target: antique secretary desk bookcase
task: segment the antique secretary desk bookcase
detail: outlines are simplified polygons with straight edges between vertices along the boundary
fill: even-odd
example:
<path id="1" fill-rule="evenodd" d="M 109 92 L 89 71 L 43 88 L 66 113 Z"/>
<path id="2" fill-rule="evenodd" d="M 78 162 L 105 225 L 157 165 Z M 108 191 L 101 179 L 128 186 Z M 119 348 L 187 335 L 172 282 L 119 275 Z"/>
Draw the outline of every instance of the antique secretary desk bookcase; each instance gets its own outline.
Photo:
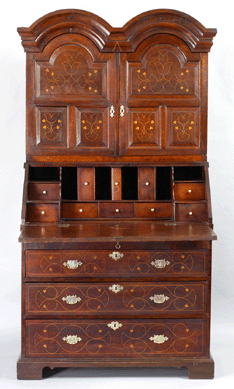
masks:
<path id="1" fill-rule="evenodd" d="M 216 30 L 206 28 L 193 18 L 181 12 L 170 10 L 155 10 L 144 13 L 132 19 L 122 28 L 114 28 L 101 18 L 88 12 L 76 10 L 60 10 L 44 16 L 29 27 L 18 29 L 27 56 L 26 117 L 26 156 L 20 241 L 22 245 L 22 352 L 17 366 L 19 379 L 40 379 L 44 367 L 187 367 L 191 378 L 212 378 L 214 374 L 214 362 L 210 354 L 211 242 L 217 237 L 213 231 L 207 156 L 207 100 L 208 56 Z"/>

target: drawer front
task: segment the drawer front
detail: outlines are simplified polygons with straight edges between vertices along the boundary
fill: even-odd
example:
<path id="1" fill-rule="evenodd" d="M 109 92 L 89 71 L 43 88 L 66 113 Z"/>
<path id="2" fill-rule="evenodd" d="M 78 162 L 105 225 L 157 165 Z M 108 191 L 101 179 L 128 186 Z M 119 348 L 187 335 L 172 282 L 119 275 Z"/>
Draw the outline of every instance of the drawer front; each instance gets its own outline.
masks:
<path id="1" fill-rule="evenodd" d="M 96 203 L 63 203 L 61 207 L 62 207 L 62 218 L 90 218 L 94 218 L 98 217 L 98 204 Z"/>
<path id="2" fill-rule="evenodd" d="M 33 204 L 27 204 L 27 221 L 30 222 L 43 222 L 41 223 L 48 222 L 58 222 L 59 220 L 59 205 L 55 204 L 35 204 L 31 203 Z"/>
<path id="3" fill-rule="evenodd" d="M 99 207 L 100 211 L 100 217 L 103 218 L 130 218 L 134 217 L 134 203 L 125 203 L 122 202 L 118 203 L 100 203 Z"/>
<path id="4" fill-rule="evenodd" d="M 32 183 L 32 182 L 28 184 L 28 199 L 31 200 L 37 200 L 54 201 L 59 200 L 60 195 L 59 197 L 60 184 L 50 183 Z"/>
<path id="5" fill-rule="evenodd" d="M 175 209 L 175 215 L 176 221 L 181 222 L 185 221 L 188 222 L 196 222 L 207 221 L 206 203 L 198 204 L 189 203 L 187 204 L 176 204 Z"/>
<path id="6" fill-rule="evenodd" d="M 25 285 L 26 291 L 26 315 L 43 315 L 47 314 L 51 315 L 61 313 L 77 315 L 108 314 L 118 313 L 118 312 L 135 315 L 154 314 L 158 316 L 165 316 L 166 314 L 175 315 L 198 313 L 206 313 L 207 282 L 190 283 L 135 283 L 117 282 L 119 283 L 96 283 L 92 284 L 88 283 L 70 284 L 37 284 L 33 283 Z"/>
<path id="7" fill-rule="evenodd" d="M 56 251 L 50 250 L 26 250 L 26 276 L 29 277 L 85 277 L 90 277 L 94 276 L 101 277 L 108 277 L 112 278 L 121 276 L 125 277 L 148 276 L 156 278 L 159 277 L 176 277 L 180 276 L 184 277 L 204 275 L 208 273 L 208 259 L 205 252 L 195 251 L 180 252 L 164 251 L 126 251 L 128 250 L 118 251 L 100 250 L 96 251 L 72 250 L 60 250 Z"/>
<path id="8" fill-rule="evenodd" d="M 172 203 L 164 203 L 148 202 L 146 203 L 136 203 L 135 205 L 136 213 L 136 217 L 149 218 L 165 218 L 167 219 L 172 217 Z"/>
<path id="9" fill-rule="evenodd" d="M 98 358 L 104 357 L 113 358 L 136 358 L 174 356 L 191 356 L 196 357 L 206 355 L 206 321 L 198 319 L 172 319 L 138 320 L 107 319 L 103 320 L 67 320 L 66 322 L 57 320 L 44 321 L 26 320 L 26 357 L 51 357 Z"/>
<path id="10" fill-rule="evenodd" d="M 77 177 L 78 183 L 78 199 L 81 201 L 94 200 L 95 198 L 95 168 L 80 168 L 82 167 L 78 168 L 78 179 Z"/>
<path id="11" fill-rule="evenodd" d="M 175 183 L 174 186 L 174 196 L 176 201 L 186 201 L 203 200 L 205 197 L 205 184 L 203 183 Z"/>

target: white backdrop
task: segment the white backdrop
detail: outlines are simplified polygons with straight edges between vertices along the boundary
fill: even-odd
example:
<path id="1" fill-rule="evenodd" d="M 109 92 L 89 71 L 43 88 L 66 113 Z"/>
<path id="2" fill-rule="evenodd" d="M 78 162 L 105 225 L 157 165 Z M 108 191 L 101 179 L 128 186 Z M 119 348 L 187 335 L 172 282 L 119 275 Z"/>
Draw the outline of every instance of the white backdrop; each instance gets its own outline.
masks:
<path id="1" fill-rule="evenodd" d="M 200 387 L 210 388 L 224 386 L 229 389 L 234 385 L 234 365 L 231 353 L 234 347 L 234 335 L 233 326 L 234 312 L 233 308 L 234 280 L 234 203 L 233 199 L 234 181 L 234 134 L 234 60 L 233 15 L 230 0 L 223 0 L 222 2 L 173 0 L 116 1 L 95 0 L 83 1 L 68 0 L 64 1 L 56 0 L 34 2 L 27 0 L 22 0 L 14 3 L 4 1 L 1 6 L 0 43 L 0 92 L 1 96 L 0 113 L 0 263 L 1 274 L 0 293 L 0 389 L 20 387 L 25 388 L 50 387 L 65 388 L 71 385 L 80 385 L 82 389 L 115 388 L 127 385 L 131 388 L 139 389 L 147 383 L 153 387 L 174 388 L 176 381 L 181 388 Z M 20 274 L 21 268 L 20 245 L 17 241 L 19 233 L 23 179 L 23 165 L 25 158 L 25 56 L 16 28 L 21 26 L 28 27 L 36 20 L 45 14 L 62 8 L 80 8 L 97 14 L 115 27 L 121 27 L 130 19 L 140 13 L 156 8 L 166 8 L 175 9 L 189 14 L 201 22 L 206 27 L 218 29 L 209 58 L 208 160 L 210 164 L 210 175 L 213 211 L 214 229 L 218 236 L 218 241 L 213 243 L 212 316 L 212 335 L 211 350 L 216 363 L 216 379 L 207 381 L 188 381 L 185 374 L 176 371 L 164 373 L 161 369 L 155 376 L 142 373 L 137 376 L 132 373 L 100 373 L 84 372 L 72 371 L 55 376 L 42 382 L 25 382 L 16 381 L 16 361 L 20 352 Z"/>

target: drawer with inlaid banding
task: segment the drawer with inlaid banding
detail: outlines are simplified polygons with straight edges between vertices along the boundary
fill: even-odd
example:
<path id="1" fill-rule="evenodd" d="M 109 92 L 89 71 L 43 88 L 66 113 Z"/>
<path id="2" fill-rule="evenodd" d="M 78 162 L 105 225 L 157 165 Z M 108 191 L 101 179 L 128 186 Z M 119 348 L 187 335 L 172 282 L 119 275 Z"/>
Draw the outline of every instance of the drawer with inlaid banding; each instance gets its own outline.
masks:
<path id="1" fill-rule="evenodd" d="M 40 357 L 53 358 L 56 354 L 56 357 L 91 358 L 103 357 L 114 358 L 139 358 L 171 356 L 182 356 L 186 357 L 193 356 L 205 356 L 207 351 L 206 345 L 207 339 L 206 320 L 202 319 L 150 319 L 146 320 L 140 319 L 137 321 L 129 319 L 110 319 L 100 320 L 96 319 L 94 320 L 26 320 L 26 356 L 31 357 Z"/>
<path id="2" fill-rule="evenodd" d="M 206 301 L 207 293 L 207 282 L 185 283 L 148 283 L 142 282 L 138 283 L 118 282 L 114 283 L 76 283 L 64 284 L 28 283 L 25 285 L 26 305 L 26 315 L 55 315 L 64 313 L 74 315 L 78 315 L 107 314 L 111 315 L 115 313 L 138 315 L 151 314 L 157 314 L 157 316 L 168 315 L 184 315 L 196 313 L 205 314 L 207 311 L 207 305 Z"/>
<path id="3" fill-rule="evenodd" d="M 145 276 L 154 278 L 161 277 L 179 277 L 204 276 L 209 274 L 209 255 L 206 250 L 190 251 L 135 251 L 117 249 L 113 251 L 109 250 L 26 250 L 26 277 L 47 278 L 63 277 L 74 278 L 91 277 L 95 276 L 101 278 L 111 277 L 110 278 L 123 276 L 126 277 L 141 277 Z"/>

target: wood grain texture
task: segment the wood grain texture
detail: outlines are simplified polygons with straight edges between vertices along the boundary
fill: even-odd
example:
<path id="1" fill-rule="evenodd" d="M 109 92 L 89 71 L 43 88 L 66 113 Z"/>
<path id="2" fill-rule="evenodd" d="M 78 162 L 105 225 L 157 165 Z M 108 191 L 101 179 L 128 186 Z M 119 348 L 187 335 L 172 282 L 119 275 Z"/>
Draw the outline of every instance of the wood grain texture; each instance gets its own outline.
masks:
<path id="1" fill-rule="evenodd" d="M 28 28 L 18 28 L 27 57 L 26 74 L 26 156 L 21 233 L 19 240 L 22 244 L 22 343 L 21 356 L 17 365 L 18 379 L 42 379 L 44 367 L 152 367 L 161 366 L 188 367 L 190 378 L 214 378 L 214 362 L 210 355 L 211 255 L 211 242 L 217 238 L 213 231 L 207 155 L 207 104 L 208 56 L 216 30 L 207 28 L 190 16 L 178 11 L 164 9 L 145 12 L 133 18 L 121 28 L 115 28 L 98 16 L 82 10 L 64 10 L 53 12 L 39 19 Z"/>

